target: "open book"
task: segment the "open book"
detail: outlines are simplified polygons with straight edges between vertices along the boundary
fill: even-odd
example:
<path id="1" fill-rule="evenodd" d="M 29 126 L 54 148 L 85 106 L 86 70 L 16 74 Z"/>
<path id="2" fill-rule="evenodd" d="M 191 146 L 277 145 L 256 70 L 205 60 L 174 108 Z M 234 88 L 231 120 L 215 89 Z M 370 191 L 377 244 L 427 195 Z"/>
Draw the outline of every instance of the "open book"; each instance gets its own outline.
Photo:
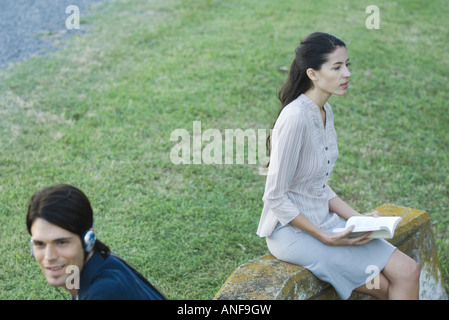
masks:
<path id="1" fill-rule="evenodd" d="M 393 238 L 394 233 L 398 223 L 402 219 L 401 217 L 391 216 L 375 217 L 353 216 L 347 220 L 345 228 L 336 228 L 332 231 L 335 233 L 344 231 L 348 228 L 353 225 L 355 226 L 354 230 L 347 236 L 351 238 L 360 236 L 368 232 L 373 232 L 367 237 L 372 238 L 382 238 L 389 239 Z"/>

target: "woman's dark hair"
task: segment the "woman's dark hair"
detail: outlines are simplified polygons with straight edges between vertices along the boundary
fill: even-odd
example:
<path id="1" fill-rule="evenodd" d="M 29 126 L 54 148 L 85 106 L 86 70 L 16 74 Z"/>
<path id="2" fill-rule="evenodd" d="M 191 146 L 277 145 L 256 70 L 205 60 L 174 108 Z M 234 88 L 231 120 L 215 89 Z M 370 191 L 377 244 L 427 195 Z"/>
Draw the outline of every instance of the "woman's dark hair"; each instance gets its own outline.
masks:
<path id="1" fill-rule="evenodd" d="M 42 218 L 48 222 L 66 230 L 79 236 L 84 247 L 84 242 L 83 238 L 85 233 L 93 227 L 93 211 L 90 203 L 86 195 L 79 189 L 73 186 L 65 184 L 60 184 L 53 186 L 44 188 L 34 193 L 31 198 L 28 207 L 26 222 L 28 231 L 31 235 L 31 229 L 32 225 L 37 218 Z M 104 244 L 98 240 L 95 241 L 94 251 L 98 252 L 107 257 L 110 252 L 109 248 Z"/>
<path id="2" fill-rule="evenodd" d="M 295 50 L 295 57 L 291 65 L 288 78 L 278 94 L 278 97 L 281 103 L 281 107 L 278 113 L 276 121 L 284 107 L 293 101 L 302 94 L 306 92 L 313 84 L 307 74 L 307 70 L 311 68 L 315 70 L 320 70 L 322 65 L 328 60 L 330 54 L 334 52 L 339 46 L 346 47 L 345 43 L 342 40 L 335 36 L 327 33 L 319 32 L 315 32 L 306 37 Z M 269 155 L 270 153 L 270 135 L 267 136 L 267 149 Z"/>

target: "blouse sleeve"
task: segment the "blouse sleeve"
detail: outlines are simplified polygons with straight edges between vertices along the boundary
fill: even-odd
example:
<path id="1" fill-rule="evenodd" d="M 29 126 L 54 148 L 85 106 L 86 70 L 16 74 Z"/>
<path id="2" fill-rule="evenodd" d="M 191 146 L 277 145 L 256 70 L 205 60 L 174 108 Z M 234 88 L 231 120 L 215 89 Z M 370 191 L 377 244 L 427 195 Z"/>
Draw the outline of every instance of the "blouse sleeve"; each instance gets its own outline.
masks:
<path id="1" fill-rule="evenodd" d="M 287 116 L 281 123 L 276 123 L 272 133 L 272 137 L 270 163 L 267 178 L 263 200 L 282 225 L 286 225 L 297 216 L 300 214 L 299 209 L 294 204 L 289 197 L 289 192 L 291 189 L 291 183 L 299 161 L 302 141 L 305 130 L 305 123 L 299 114 Z"/>
<path id="2" fill-rule="evenodd" d="M 326 187 L 328 198 L 327 196 L 328 200 L 328 201 L 335 197 L 337 197 L 337 195 L 328 184 Z"/>

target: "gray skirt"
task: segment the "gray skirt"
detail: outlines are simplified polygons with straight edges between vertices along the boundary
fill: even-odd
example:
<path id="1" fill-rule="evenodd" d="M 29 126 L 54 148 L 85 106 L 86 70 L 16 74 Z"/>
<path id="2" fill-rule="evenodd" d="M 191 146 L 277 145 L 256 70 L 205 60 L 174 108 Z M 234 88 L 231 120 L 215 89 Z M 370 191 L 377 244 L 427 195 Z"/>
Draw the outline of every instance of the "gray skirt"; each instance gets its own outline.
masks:
<path id="1" fill-rule="evenodd" d="M 318 278 L 332 285 L 341 299 L 348 299 L 353 290 L 370 281 L 384 268 L 390 258 L 396 247 L 382 239 L 376 239 L 360 246 L 330 246 L 325 244 L 314 237 L 304 232 L 295 232 L 289 225 L 281 226 L 279 222 L 272 234 L 266 238 L 267 243 L 270 253 L 278 259 L 305 267 L 310 271 Z M 341 221 L 339 224 L 325 231 L 329 233 L 336 227 L 344 227 L 345 222 Z"/>

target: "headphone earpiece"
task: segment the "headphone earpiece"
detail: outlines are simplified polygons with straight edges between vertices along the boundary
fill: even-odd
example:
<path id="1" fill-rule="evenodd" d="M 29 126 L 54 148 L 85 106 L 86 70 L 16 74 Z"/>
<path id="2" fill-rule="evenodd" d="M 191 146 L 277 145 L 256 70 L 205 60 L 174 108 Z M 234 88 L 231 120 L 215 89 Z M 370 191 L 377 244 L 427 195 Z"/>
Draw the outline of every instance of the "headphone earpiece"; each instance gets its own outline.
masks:
<path id="1" fill-rule="evenodd" d="M 90 230 L 86 232 L 83 239 L 84 241 L 85 252 L 90 253 L 93 249 L 96 241 L 96 237 L 94 232 L 91 230 Z"/>

